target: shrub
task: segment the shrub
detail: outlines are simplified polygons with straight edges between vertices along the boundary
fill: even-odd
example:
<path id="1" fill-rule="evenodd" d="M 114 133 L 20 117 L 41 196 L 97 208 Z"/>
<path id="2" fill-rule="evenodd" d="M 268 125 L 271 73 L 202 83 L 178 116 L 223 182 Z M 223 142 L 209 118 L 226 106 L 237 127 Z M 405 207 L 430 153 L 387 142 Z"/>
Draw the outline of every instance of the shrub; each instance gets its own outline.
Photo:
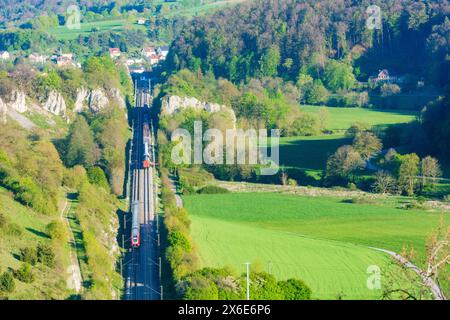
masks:
<path id="1" fill-rule="evenodd" d="M 222 194 L 231 192 L 228 189 L 220 187 L 221 186 L 208 185 L 198 190 L 197 193 L 202 194 Z"/>
<path id="2" fill-rule="evenodd" d="M 95 166 L 88 169 L 87 173 L 89 181 L 89 182 L 102 188 L 106 190 L 110 190 L 109 186 L 108 181 L 104 172 L 100 167 L 96 166 Z"/>
<path id="3" fill-rule="evenodd" d="M 0 213 L 0 228 L 4 228 L 7 224 L 7 220 L 5 216 L 3 215 L 5 214 Z"/>
<path id="4" fill-rule="evenodd" d="M 21 247 L 19 257 L 20 255 L 20 260 L 31 265 L 35 265 L 37 263 L 38 259 L 37 251 L 35 248 L 27 247 L 26 248 L 22 248 Z"/>
<path id="5" fill-rule="evenodd" d="M 49 267 L 53 267 L 55 264 L 55 255 L 51 246 L 41 243 L 40 242 L 37 246 L 37 258 L 39 262 Z"/>
<path id="6" fill-rule="evenodd" d="M 289 279 L 285 281 L 278 281 L 278 285 L 284 293 L 284 300 L 307 300 L 311 299 L 311 295 L 312 291 L 303 281 L 296 279 Z"/>
<path id="7" fill-rule="evenodd" d="M 15 287 L 14 277 L 13 276 L 11 272 L 7 271 L 0 275 L 0 292 L 10 293 L 14 291 Z"/>
<path id="8" fill-rule="evenodd" d="M 62 241 L 66 239 L 67 238 L 67 234 L 66 229 L 64 225 L 61 221 L 57 220 L 53 220 L 53 221 L 49 223 L 46 227 L 46 231 L 48 235 L 49 235 L 51 239 L 56 240 Z"/>
<path id="9" fill-rule="evenodd" d="M 23 263 L 21 267 L 14 272 L 14 276 L 20 281 L 26 283 L 32 283 L 35 279 L 34 273 L 32 271 L 31 265 L 27 263 Z"/>

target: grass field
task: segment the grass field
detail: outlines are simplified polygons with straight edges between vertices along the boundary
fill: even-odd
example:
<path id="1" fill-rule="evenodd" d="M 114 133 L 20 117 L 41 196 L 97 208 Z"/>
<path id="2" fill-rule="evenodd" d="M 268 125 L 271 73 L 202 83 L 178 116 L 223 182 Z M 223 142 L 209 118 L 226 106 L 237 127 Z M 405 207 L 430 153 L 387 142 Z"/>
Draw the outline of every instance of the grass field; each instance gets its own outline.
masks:
<path id="1" fill-rule="evenodd" d="M 335 298 L 342 292 L 345 298 L 377 298 L 380 293 L 366 288 L 367 267 L 374 264 L 383 269 L 387 260 L 386 256 L 367 247 L 372 246 L 399 252 L 403 246 L 414 247 L 418 254 L 418 259 L 424 255 L 424 245 L 427 235 L 439 222 L 441 215 L 417 210 L 406 210 L 396 208 L 402 198 L 379 205 L 353 204 L 343 202 L 343 198 L 331 197 L 310 197 L 263 193 L 184 196 L 185 205 L 192 217 L 192 233 L 199 250 L 202 263 L 206 266 L 230 265 L 239 271 L 243 270 L 243 263 L 247 261 L 259 261 L 266 272 L 270 269 L 278 278 L 297 277 L 304 279 L 312 288 L 317 298 Z"/>
<path id="2" fill-rule="evenodd" d="M 418 113 L 417 111 L 399 110 L 370 109 L 362 108 L 349 108 L 327 107 L 322 107 L 329 111 L 330 117 L 328 123 L 327 129 L 335 131 L 342 131 L 348 129 L 354 122 L 362 122 L 372 126 L 383 126 L 401 123 L 406 123 L 414 120 Z M 308 113 L 316 114 L 321 107 L 315 106 L 301 106 L 300 109 Z"/>
<path id="3" fill-rule="evenodd" d="M 97 29 L 99 31 L 122 31 L 126 28 L 139 28 L 144 29 L 145 27 L 137 24 L 136 22 L 131 22 L 125 19 L 110 19 L 112 20 L 107 20 L 92 22 L 81 23 L 80 29 L 70 29 L 65 26 L 59 26 L 48 30 L 50 34 L 54 36 L 58 40 L 72 40 L 78 38 L 79 35 L 85 36 L 92 32 L 93 29 Z"/>
<path id="4" fill-rule="evenodd" d="M 356 122 L 363 122 L 373 126 L 378 126 L 383 127 L 394 124 L 411 122 L 414 119 L 417 113 L 413 111 L 401 111 L 379 110 L 356 108 L 346 108 L 324 107 L 328 110 L 330 117 L 328 123 L 327 129 L 334 132 L 330 135 L 323 135 L 304 137 L 284 137 L 280 138 L 280 164 L 284 166 L 308 170 L 317 173 L 325 169 L 328 157 L 336 151 L 341 146 L 345 144 L 351 144 L 352 140 L 345 137 L 343 132 Z M 308 113 L 316 114 L 320 107 L 316 106 L 301 106 L 301 109 Z"/>
<path id="5" fill-rule="evenodd" d="M 16 224 L 21 233 L 20 235 L 10 235 L 0 228 L 0 270 L 3 272 L 9 269 L 16 269 L 20 267 L 22 262 L 18 260 L 19 249 L 27 247 L 35 247 L 39 242 L 51 245 L 51 240 L 45 232 L 46 225 L 57 217 L 51 217 L 38 214 L 14 201 L 6 190 L 0 187 L 0 212 L 12 223 Z M 57 263 L 55 268 L 51 269 L 41 264 L 38 264 L 32 268 L 36 278 L 34 282 L 30 284 L 22 283 L 16 279 L 15 282 L 16 287 L 14 292 L 9 295 L 9 299 L 17 300 L 32 299 L 67 299 L 71 293 L 67 288 L 66 283 L 68 276 L 67 269 L 69 265 L 69 246 L 58 245 L 57 247 L 53 246 L 56 255 Z"/>

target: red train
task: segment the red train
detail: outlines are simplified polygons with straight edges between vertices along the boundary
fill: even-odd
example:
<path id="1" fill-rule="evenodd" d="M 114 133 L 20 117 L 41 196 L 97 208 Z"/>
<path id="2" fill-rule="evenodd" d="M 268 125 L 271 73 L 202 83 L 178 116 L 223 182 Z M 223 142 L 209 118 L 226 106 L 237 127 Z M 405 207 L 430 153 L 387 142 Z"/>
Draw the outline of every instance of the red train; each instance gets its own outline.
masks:
<path id="1" fill-rule="evenodd" d="M 138 248 L 140 245 L 140 205 L 139 201 L 134 201 L 132 205 L 132 219 L 131 240 L 131 246 L 134 248 Z"/>

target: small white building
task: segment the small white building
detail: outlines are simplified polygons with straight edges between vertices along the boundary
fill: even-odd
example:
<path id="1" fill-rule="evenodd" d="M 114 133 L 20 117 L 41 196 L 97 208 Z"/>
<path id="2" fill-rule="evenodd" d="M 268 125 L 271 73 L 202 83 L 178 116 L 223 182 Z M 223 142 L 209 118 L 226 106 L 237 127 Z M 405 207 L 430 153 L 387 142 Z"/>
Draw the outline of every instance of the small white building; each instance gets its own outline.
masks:
<path id="1" fill-rule="evenodd" d="M 35 53 L 33 53 L 29 55 L 28 58 L 30 62 L 30 63 L 35 64 L 44 64 L 48 59 L 48 57 L 44 55 L 42 55 Z"/>
<path id="2" fill-rule="evenodd" d="M 139 18 L 137 21 L 137 24 L 140 25 L 145 25 L 146 21 L 147 20 L 143 18 Z"/>
<path id="3" fill-rule="evenodd" d="M 158 46 L 157 53 L 161 56 L 161 60 L 165 60 L 169 52 L 169 47 L 167 46 L 160 46 L 159 48 Z"/>
<path id="4" fill-rule="evenodd" d="M 0 51 L 0 60 L 9 60 L 11 57 L 8 51 Z"/>
<path id="5" fill-rule="evenodd" d="M 111 58 L 114 59 L 120 57 L 121 53 L 119 48 L 109 48 L 109 53 Z"/>
<path id="6" fill-rule="evenodd" d="M 157 53 L 154 47 L 150 46 L 148 47 L 144 47 L 142 50 L 142 55 L 147 58 L 150 58 L 150 56 L 154 55 L 158 54 Z"/>

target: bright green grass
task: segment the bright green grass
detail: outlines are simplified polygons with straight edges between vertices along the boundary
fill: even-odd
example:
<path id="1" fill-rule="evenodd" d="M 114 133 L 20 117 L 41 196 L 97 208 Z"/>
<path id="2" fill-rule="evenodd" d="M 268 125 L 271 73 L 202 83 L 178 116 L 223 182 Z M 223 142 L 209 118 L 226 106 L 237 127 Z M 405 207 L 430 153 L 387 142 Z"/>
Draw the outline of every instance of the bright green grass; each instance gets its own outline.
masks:
<path id="1" fill-rule="evenodd" d="M 369 290 L 366 285 L 367 279 L 367 268 L 371 265 L 385 266 L 387 257 L 376 251 L 354 245 L 324 240 L 311 239 L 280 231 L 275 231 L 233 222 L 192 215 L 192 234 L 200 252 L 201 262 L 204 266 L 210 266 L 217 267 L 230 266 L 240 273 L 245 271 L 243 263 L 248 262 L 261 265 L 264 271 L 273 273 L 278 279 L 299 278 L 305 281 L 312 289 L 314 298 L 325 299 L 335 299 L 343 292 L 344 298 L 353 299 L 374 299 L 379 298 L 380 290 Z"/>
<path id="2" fill-rule="evenodd" d="M 365 109 L 367 108 L 349 108 L 327 107 L 322 107 L 327 109 L 330 115 L 328 129 L 333 131 L 340 130 L 345 130 L 351 126 L 354 122 L 361 122 L 369 124 L 371 126 L 383 126 L 401 123 L 406 123 L 414 120 L 417 115 L 417 111 L 397 110 Z M 300 109 L 308 113 L 317 113 L 320 107 L 316 106 L 301 106 Z"/>
<path id="3" fill-rule="evenodd" d="M 40 242 L 48 244 L 53 244 L 45 232 L 46 225 L 58 217 L 51 217 L 35 213 L 27 207 L 21 205 L 12 199 L 8 191 L 0 186 L 0 212 L 7 217 L 10 223 L 14 223 L 18 225 L 22 231 L 22 235 L 18 236 L 5 234 L 4 230 L 0 229 L 0 268 L 2 272 L 20 267 L 22 262 L 18 260 L 18 255 L 20 248 L 29 247 L 35 247 Z M 52 245 L 55 251 L 57 263 L 54 269 L 38 264 L 32 268 L 36 278 L 33 283 L 28 284 L 15 280 L 16 287 L 14 292 L 7 297 L 12 300 L 35 299 L 64 299 L 68 298 L 71 292 L 67 289 L 66 282 L 68 276 L 67 269 L 69 263 L 69 249 L 68 245 L 62 245 L 58 244 L 58 246 Z"/>
<path id="4" fill-rule="evenodd" d="M 235 193 L 216 195 L 196 195 L 184 197 L 184 203 L 192 218 L 192 232 L 195 242 L 198 246 L 202 263 L 210 266 L 230 265 L 238 270 L 242 270 L 242 263 L 248 260 L 253 262 L 260 260 L 267 271 L 269 261 L 272 261 L 274 274 L 279 277 L 301 277 L 312 287 L 318 298 L 334 298 L 342 291 L 350 298 L 373 297 L 373 291 L 364 290 L 367 265 L 374 264 L 383 265 L 385 256 L 371 250 L 369 246 L 382 248 L 398 252 L 405 246 L 414 247 L 418 254 L 417 259 L 423 257 L 425 250 L 424 246 L 427 235 L 439 222 L 441 215 L 417 210 L 396 209 L 402 198 L 391 199 L 379 205 L 349 204 L 336 197 L 311 197 L 264 193 Z M 449 219 L 445 216 L 447 224 Z"/>
<path id="5" fill-rule="evenodd" d="M 137 24 L 135 21 L 131 22 L 125 19 L 115 19 L 111 20 L 107 20 L 92 22 L 81 23 L 80 29 L 70 29 L 65 26 L 60 26 L 47 30 L 58 40 L 72 40 L 78 38 L 79 35 L 85 36 L 92 32 L 92 28 L 97 28 L 100 32 L 107 31 L 122 31 L 126 28 L 139 28 L 144 29 L 145 27 Z"/>

